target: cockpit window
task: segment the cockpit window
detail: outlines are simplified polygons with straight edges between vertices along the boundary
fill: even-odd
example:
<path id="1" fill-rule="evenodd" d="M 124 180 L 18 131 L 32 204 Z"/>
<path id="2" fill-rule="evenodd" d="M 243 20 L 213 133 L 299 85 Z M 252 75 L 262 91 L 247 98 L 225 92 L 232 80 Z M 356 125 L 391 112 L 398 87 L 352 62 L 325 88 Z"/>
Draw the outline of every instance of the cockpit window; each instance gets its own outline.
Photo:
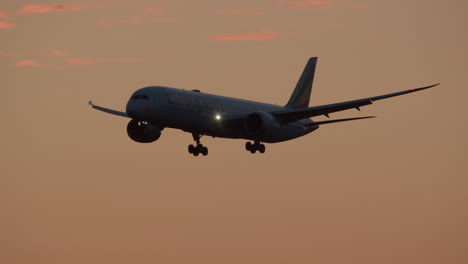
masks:
<path id="1" fill-rule="evenodd" d="M 148 96 L 144 95 L 142 95 L 136 94 L 138 95 L 133 95 L 131 98 L 131 100 L 143 99 L 144 100 L 149 100 Z"/>

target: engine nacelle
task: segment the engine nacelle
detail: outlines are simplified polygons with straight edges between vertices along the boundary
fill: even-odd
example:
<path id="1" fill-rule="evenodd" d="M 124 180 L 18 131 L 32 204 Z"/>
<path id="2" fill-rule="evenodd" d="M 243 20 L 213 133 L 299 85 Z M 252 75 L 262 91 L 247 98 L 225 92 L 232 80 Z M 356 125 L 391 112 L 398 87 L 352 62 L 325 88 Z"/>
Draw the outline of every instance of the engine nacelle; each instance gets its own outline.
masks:
<path id="1" fill-rule="evenodd" d="M 135 141 L 141 143 L 150 143 L 156 141 L 160 137 L 162 129 L 158 126 L 144 121 L 132 120 L 128 123 L 127 128 L 127 133 L 130 138 Z"/>
<path id="2" fill-rule="evenodd" d="M 275 118 L 271 115 L 265 112 L 254 112 L 256 113 L 249 114 L 246 119 L 245 122 L 245 128 L 248 133 L 252 135 L 263 136 L 268 136 L 272 130 L 278 127 L 279 126 Z"/>

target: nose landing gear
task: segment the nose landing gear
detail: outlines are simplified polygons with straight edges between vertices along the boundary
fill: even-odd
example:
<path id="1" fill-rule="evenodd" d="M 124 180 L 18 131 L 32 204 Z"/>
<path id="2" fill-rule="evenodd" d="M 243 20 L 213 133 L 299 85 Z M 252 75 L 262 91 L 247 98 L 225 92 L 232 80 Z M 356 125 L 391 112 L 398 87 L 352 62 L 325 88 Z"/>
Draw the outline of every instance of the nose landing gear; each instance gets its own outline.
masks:
<path id="1" fill-rule="evenodd" d="M 197 155 L 201 154 L 204 156 L 208 155 L 208 148 L 204 146 L 200 143 L 200 135 L 193 133 L 195 134 L 192 134 L 193 137 L 196 142 L 196 144 L 195 146 L 191 144 L 191 145 L 188 146 L 188 151 L 189 153 L 194 155 L 195 156 L 199 156 Z"/>
<path id="2" fill-rule="evenodd" d="M 255 141 L 254 143 L 248 142 L 246 142 L 245 146 L 246 150 L 251 152 L 253 154 L 257 151 L 261 152 L 259 153 L 264 153 L 265 151 L 265 145 L 259 142 L 260 141 Z"/>

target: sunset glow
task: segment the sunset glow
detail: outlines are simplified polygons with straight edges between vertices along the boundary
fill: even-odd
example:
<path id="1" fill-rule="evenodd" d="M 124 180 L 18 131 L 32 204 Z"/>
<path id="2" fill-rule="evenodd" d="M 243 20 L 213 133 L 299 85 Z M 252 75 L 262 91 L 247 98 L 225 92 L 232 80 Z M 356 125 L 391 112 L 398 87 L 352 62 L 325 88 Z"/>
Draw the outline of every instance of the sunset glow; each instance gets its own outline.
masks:
<path id="1" fill-rule="evenodd" d="M 468 58 L 468 1 L 464 0 L 222 0 L 4 0 L 0 2 L 1 135 L 0 152 L 0 264 L 381 264 L 468 264 L 468 127 L 466 113 Z M 254 141 L 278 128 L 289 129 L 286 134 L 313 132 L 294 140 L 272 143 Z M 136 125 L 140 136 L 161 136 L 152 143 L 134 141 L 129 135 Z M 196 157 L 187 151 L 198 142 L 195 134 L 201 134 L 200 143 L 210 151 Z M 362 98 L 375 98 L 342 112 L 337 104 Z M 307 67 L 307 78 L 300 79 L 310 57 L 318 57 L 316 72 Z M 313 111 L 317 115 L 286 126 L 292 114 L 301 118 Z M 378 96 L 401 91 L 409 93 L 393 99 L 377 100 Z M 224 129 L 247 138 L 220 138 Z M 202 116 L 210 125 L 203 126 L 191 114 Z M 313 82 L 310 89 L 294 92 L 295 88 Z M 421 91 L 412 89 L 439 83 L 436 87 Z M 179 129 L 174 125 L 174 112 L 180 116 Z M 141 102 L 134 107 L 128 103 L 132 97 Z M 160 87 L 148 95 L 148 87 Z M 157 108 L 154 102 L 170 105 Z M 261 144 L 267 149 L 262 155 Z"/>
<path id="2" fill-rule="evenodd" d="M 31 60 L 23 60 L 16 62 L 16 66 L 19 67 L 39 67 L 40 65 L 37 61 Z"/>
<path id="3" fill-rule="evenodd" d="M 211 37 L 212 40 L 221 41 L 237 40 L 254 41 L 260 41 L 278 39 L 285 38 L 300 37 L 303 35 L 299 34 L 290 34 L 280 33 L 269 31 L 259 31 L 261 32 L 253 33 L 231 34 L 226 34 L 216 35 Z"/>

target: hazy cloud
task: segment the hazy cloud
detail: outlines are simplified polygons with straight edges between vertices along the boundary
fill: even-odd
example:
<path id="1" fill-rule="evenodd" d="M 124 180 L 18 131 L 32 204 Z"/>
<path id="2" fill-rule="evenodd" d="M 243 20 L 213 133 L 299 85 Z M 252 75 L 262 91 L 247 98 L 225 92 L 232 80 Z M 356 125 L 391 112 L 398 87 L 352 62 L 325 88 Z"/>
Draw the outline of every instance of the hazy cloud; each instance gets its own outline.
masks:
<path id="1" fill-rule="evenodd" d="M 328 24 L 327 26 L 328 28 L 337 29 L 342 28 L 346 25 L 342 24 Z"/>
<path id="2" fill-rule="evenodd" d="M 16 52 L 9 51 L 5 50 L 0 50 L 0 57 L 8 57 L 17 58 L 18 61 L 14 64 L 18 67 L 40 67 L 44 69 L 49 69 L 66 70 L 87 66 L 85 65 L 98 64 L 118 63 L 120 64 L 141 62 L 145 60 L 141 59 L 129 58 L 98 58 L 80 57 L 71 55 L 67 52 L 57 49 L 52 49 L 47 53 L 39 53 L 33 54 L 31 53 L 27 54 Z M 49 61 L 49 64 L 39 63 L 37 60 L 25 59 L 26 57 L 38 57 L 45 62 Z M 56 56 L 55 60 L 52 59 Z"/>
<path id="3" fill-rule="evenodd" d="M 31 60 L 23 60 L 16 62 L 16 66 L 19 67 L 39 67 L 40 65 L 37 61 Z"/>
<path id="4" fill-rule="evenodd" d="M 52 50 L 51 53 L 56 56 L 65 57 L 63 56 L 67 56 L 69 55 L 65 52 L 61 50 Z"/>
<path id="5" fill-rule="evenodd" d="M 346 6 L 349 8 L 356 9 L 365 10 L 369 9 L 369 6 L 366 4 L 350 4 Z"/>
<path id="6" fill-rule="evenodd" d="M 246 16 L 262 16 L 266 13 L 259 11 L 247 9 L 232 9 L 230 10 L 221 10 L 216 12 L 216 14 L 223 15 L 229 15 Z"/>
<path id="7" fill-rule="evenodd" d="M 281 6 L 302 7 L 305 6 L 324 6 L 329 7 L 334 5 L 330 2 L 326 0 L 304 0 L 302 1 L 282 1 L 278 2 L 278 5 Z"/>
<path id="8" fill-rule="evenodd" d="M 6 21 L 0 21 L 0 29 L 6 29 L 16 27 L 16 24 Z"/>
<path id="9" fill-rule="evenodd" d="M 0 10 L 0 29 L 6 29 L 16 27 L 16 24 L 12 23 L 8 21 L 3 21 L 9 19 L 9 14 L 4 11 Z"/>
<path id="10" fill-rule="evenodd" d="M 23 6 L 21 9 L 16 11 L 16 13 L 21 14 L 42 14 L 54 12 L 68 12 L 79 11 L 84 9 L 97 8 L 101 8 L 105 6 L 105 4 L 100 3 L 96 3 L 94 4 L 31 4 Z"/>
<path id="11" fill-rule="evenodd" d="M 5 12 L 1 10 L 0 11 L 0 19 L 8 19 L 9 17 L 9 15 Z"/>
<path id="12" fill-rule="evenodd" d="M 140 10 L 137 14 L 131 17 L 122 19 L 105 19 L 98 21 L 98 24 L 106 26 L 114 25 L 133 24 L 139 24 L 145 22 L 171 22 L 176 20 L 176 18 L 172 16 L 169 16 L 164 8 L 148 7 L 149 8 L 144 8 Z"/>
<path id="13" fill-rule="evenodd" d="M 333 2 L 335 1 L 325 0 L 303 0 L 301 1 L 281 1 L 277 3 L 278 6 L 283 7 L 306 7 L 313 6 L 330 7 L 334 7 L 349 8 L 354 9 L 367 10 L 369 5 L 363 4 L 341 3 Z"/>
<path id="14" fill-rule="evenodd" d="M 212 40 L 219 41 L 237 40 L 254 41 L 271 40 L 276 39 L 287 38 L 296 37 L 300 37 L 304 35 L 300 34 L 291 34 L 279 33 L 271 31 L 262 31 L 255 33 L 233 34 L 227 34 L 217 35 L 210 37 Z"/>
<path id="15" fill-rule="evenodd" d="M 94 64 L 118 63 L 132 63 L 144 61 L 141 59 L 133 59 L 123 58 L 111 59 L 107 59 L 97 58 L 99 59 L 93 58 L 95 59 L 87 58 L 81 58 L 75 57 L 73 58 L 68 58 L 64 59 L 64 61 L 69 67 L 76 66 L 82 66 Z M 66 66 L 60 66 L 59 68 L 63 70 L 67 69 L 71 69 Z"/>
<path id="16" fill-rule="evenodd" d="M 117 25 L 134 24 L 141 24 L 139 23 L 143 22 L 143 18 L 139 17 L 130 17 L 132 18 L 127 18 L 119 20 L 111 19 L 105 19 L 98 21 L 98 25 L 107 26 Z"/>
<path id="17" fill-rule="evenodd" d="M 162 8 L 152 7 L 148 7 L 143 9 L 144 11 L 153 12 L 160 12 L 158 13 L 162 12 L 166 11 Z"/>
<path id="18" fill-rule="evenodd" d="M 13 57 L 22 57 L 25 55 L 21 53 L 8 51 L 4 50 L 0 50 L 0 56 Z"/>
<path id="19" fill-rule="evenodd" d="M 138 24 L 143 22 L 143 18 L 139 17 L 133 17 L 129 18 L 118 20 L 107 19 L 98 21 L 98 24 L 101 25 L 107 26 L 114 25 L 133 24 Z"/>
<path id="20" fill-rule="evenodd" d="M 76 65 L 88 65 L 97 62 L 97 60 L 96 59 L 92 59 L 76 58 L 69 58 L 64 60 L 67 64 Z"/>
<path id="21" fill-rule="evenodd" d="M 148 20 L 156 22 L 172 22 L 176 20 L 177 20 L 177 18 L 168 14 L 166 9 L 162 8 L 145 8 L 144 11 L 143 17 Z"/>

